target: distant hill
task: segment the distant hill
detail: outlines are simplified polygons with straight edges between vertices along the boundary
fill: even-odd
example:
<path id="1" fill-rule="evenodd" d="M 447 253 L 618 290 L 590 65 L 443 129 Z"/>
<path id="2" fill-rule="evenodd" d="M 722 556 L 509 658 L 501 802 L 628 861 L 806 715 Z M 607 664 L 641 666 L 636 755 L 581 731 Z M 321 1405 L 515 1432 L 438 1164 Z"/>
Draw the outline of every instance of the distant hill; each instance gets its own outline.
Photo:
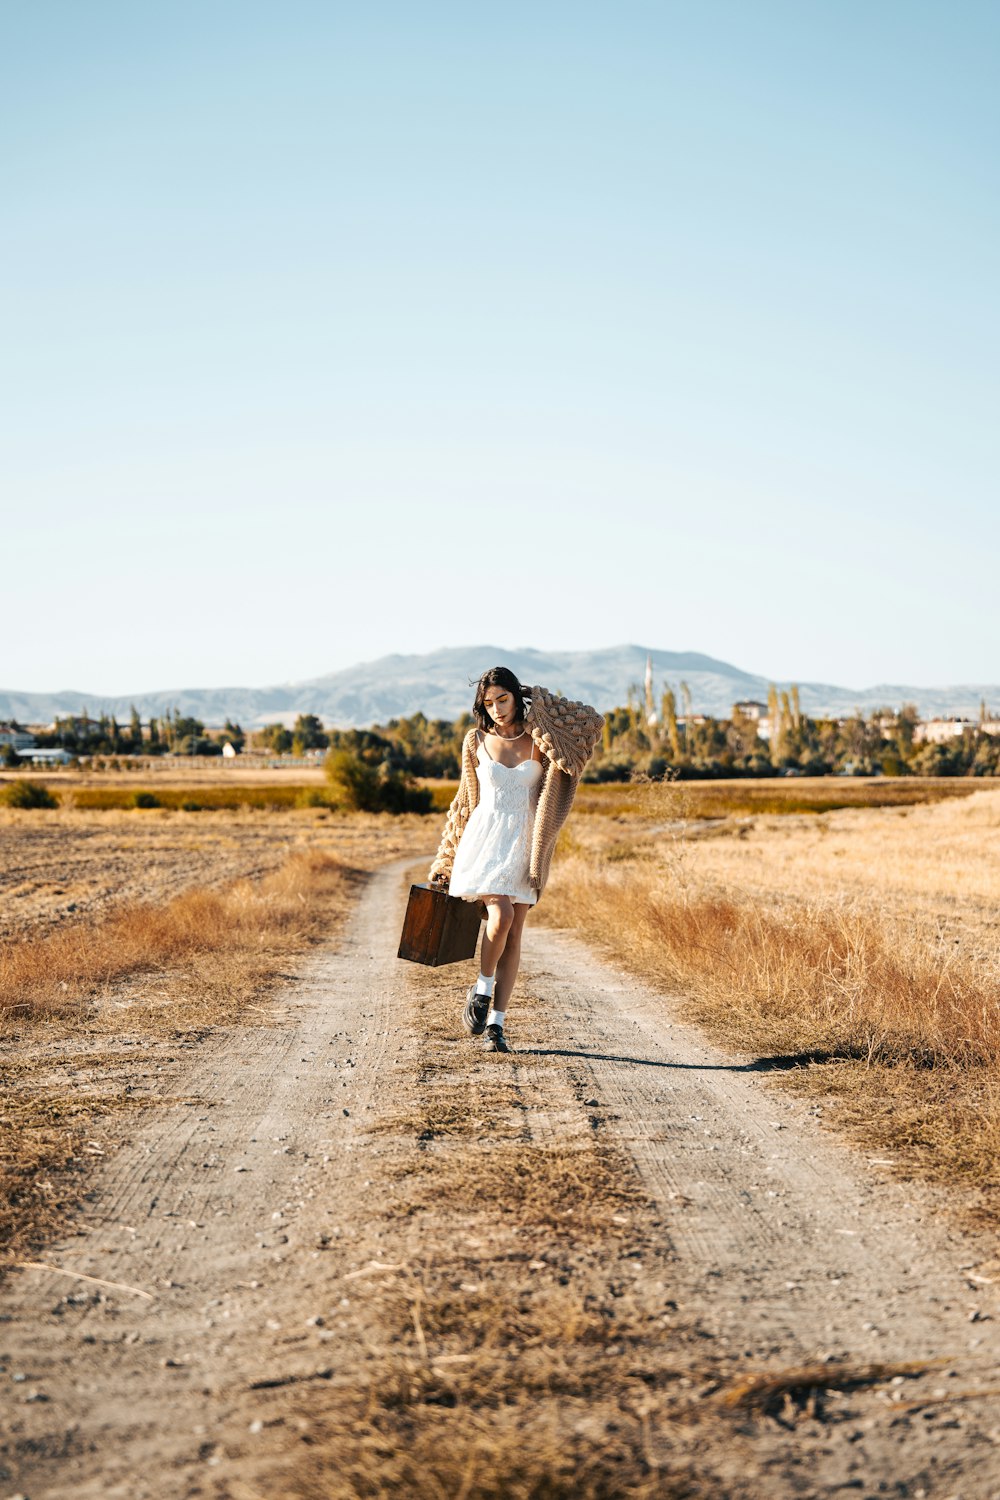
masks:
<path id="1" fill-rule="evenodd" d="M 75 690 L 46 693 L 0 691 L 0 719 L 39 724 L 87 708 L 92 716 L 104 711 L 126 721 L 133 702 L 144 719 L 165 714 L 172 707 L 211 726 L 221 726 L 227 717 L 248 729 L 276 721 L 291 724 L 299 713 L 312 712 L 336 727 L 362 727 L 422 711 L 430 718 L 453 719 L 472 705 L 472 683 L 488 666 L 508 664 L 528 686 L 536 683 L 586 701 L 603 710 L 625 703 L 629 687 L 644 679 L 647 656 L 652 658 L 656 699 L 668 682 L 676 691 L 682 679 L 689 685 L 693 710 L 726 717 L 736 699 L 750 698 L 766 701 L 770 679 L 700 653 L 653 650 L 634 644 L 582 652 L 546 652 L 489 645 L 454 647 L 420 655 L 390 655 L 309 680 L 261 688 L 237 687 L 161 690 L 111 698 Z M 923 717 L 959 714 L 976 717 L 982 697 L 994 709 L 1000 708 L 1000 684 L 924 687 L 902 684 L 879 684 L 861 689 L 801 681 L 800 702 L 805 713 L 840 715 L 914 701 Z"/>

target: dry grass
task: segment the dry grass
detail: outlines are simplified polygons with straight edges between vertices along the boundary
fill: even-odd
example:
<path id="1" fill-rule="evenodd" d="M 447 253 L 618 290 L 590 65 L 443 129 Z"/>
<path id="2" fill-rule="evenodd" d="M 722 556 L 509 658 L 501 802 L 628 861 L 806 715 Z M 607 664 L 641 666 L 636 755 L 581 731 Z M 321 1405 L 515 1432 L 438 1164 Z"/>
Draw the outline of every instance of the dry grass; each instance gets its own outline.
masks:
<path id="1" fill-rule="evenodd" d="M 108 1145 L 106 1119 L 135 1107 L 136 1103 L 122 1088 L 112 1093 L 79 1094 L 62 1089 L 39 1089 L 28 1084 L 16 1088 L 5 1082 L 0 1093 L 0 1248 L 10 1252 L 40 1242 L 45 1232 L 61 1219 L 78 1191 L 75 1180 L 86 1163 L 101 1158 Z"/>
<path id="2" fill-rule="evenodd" d="M 835 1390 L 854 1390 L 863 1386 L 883 1383 L 896 1377 L 911 1378 L 921 1375 L 933 1366 L 927 1361 L 895 1362 L 876 1362 L 866 1365 L 830 1363 L 796 1367 L 788 1370 L 743 1376 L 725 1386 L 715 1398 L 724 1408 L 763 1412 L 775 1412 L 780 1408 L 815 1402 L 818 1394 Z"/>
<path id="3" fill-rule="evenodd" d="M 862 809 L 803 820 L 761 820 L 748 827 L 731 822 L 707 840 L 688 822 L 590 820 L 573 828 L 571 852 L 559 861 L 540 911 L 542 920 L 578 927 L 625 965 L 687 998 L 687 1011 L 725 1043 L 769 1056 L 798 1086 L 833 1094 L 840 1117 L 861 1137 L 939 1181 L 962 1182 L 978 1205 L 997 1198 L 1000 1151 L 1000 972 L 993 945 L 1000 874 L 992 849 L 1000 816 L 1000 795 L 980 790 L 974 798 L 897 813 Z"/>
<path id="4" fill-rule="evenodd" d="M 531 1143 L 508 1144 L 494 1139 L 491 1129 L 482 1169 L 475 1180 L 475 1205 L 478 1211 L 490 1214 L 493 1223 L 509 1223 L 543 1230 L 553 1240 L 595 1234 L 639 1200 L 631 1175 L 632 1170 L 619 1152 L 593 1142 L 577 1147 Z M 402 1172 L 407 1185 L 400 1204 L 408 1212 L 450 1206 L 459 1214 L 469 1207 L 470 1182 L 466 1155 L 451 1148 L 426 1152 L 419 1163 L 409 1163 Z"/>
<path id="5" fill-rule="evenodd" d="M 61 1016 L 71 1021 L 104 988 L 133 975 L 169 973 L 175 981 L 180 970 L 196 978 L 202 1004 L 192 1011 L 192 998 L 171 1013 L 171 1021 L 228 1020 L 273 977 L 283 955 L 300 948 L 323 930 L 331 906 L 345 908 L 356 873 L 328 855 L 316 852 L 291 856 L 282 868 L 258 882 L 243 879 L 225 891 L 188 890 L 162 906 L 130 903 L 100 922 L 70 926 L 39 940 L 10 945 L 0 952 L 0 1017 L 16 1019 Z"/>
<path id="6" fill-rule="evenodd" d="M 693 994 L 727 1018 L 734 1040 L 794 1052 L 823 1050 L 879 1062 L 995 1068 L 1000 1061 L 1000 973 L 989 973 L 954 951 L 928 942 L 890 917 L 862 910 L 805 904 L 783 911 L 716 895 L 671 895 L 656 872 L 624 868 L 620 863 L 594 873 L 590 863 L 571 859 L 560 869 L 558 902 L 549 907 L 553 917 L 570 915 L 587 930 L 611 929 L 661 982 Z"/>
<path id="7" fill-rule="evenodd" d="M 524 1129 L 523 1115 L 524 1101 L 523 1091 L 517 1082 L 504 1080 L 495 1082 L 492 1098 L 482 1101 L 482 1111 L 471 1110 L 467 1084 L 437 1083 L 432 1093 L 418 1104 L 405 1110 L 394 1110 L 382 1116 L 374 1127 L 377 1132 L 408 1136 L 421 1142 L 431 1141 L 441 1136 L 460 1136 L 477 1139 L 488 1133 L 491 1138 L 520 1136 Z"/>

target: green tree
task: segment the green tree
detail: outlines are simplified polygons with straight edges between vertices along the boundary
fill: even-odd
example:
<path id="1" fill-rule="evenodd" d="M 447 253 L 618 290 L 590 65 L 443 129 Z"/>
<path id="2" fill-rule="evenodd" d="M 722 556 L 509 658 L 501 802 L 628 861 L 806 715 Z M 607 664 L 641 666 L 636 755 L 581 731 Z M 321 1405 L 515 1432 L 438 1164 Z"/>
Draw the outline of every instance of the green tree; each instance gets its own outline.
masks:
<path id="1" fill-rule="evenodd" d="M 661 712 L 662 722 L 665 728 L 673 761 L 679 762 L 682 754 L 679 733 L 676 708 L 676 697 L 673 689 L 668 686 L 664 691 L 662 697 Z"/>
<path id="2" fill-rule="evenodd" d="M 294 738 L 301 746 L 303 750 L 318 748 L 326 749 L 329 744 L 329 736 L 324 732 L 321 720 L 315 714 L 298 714 L 292 733 Z"/>
<path id="3" fill-rule="evenodd" d="M 265 749 L 275 754 L 286 754 L 292 749 L 292 734 L 285 726 L 279 723 L 274 723 L 266 726 L 260 731 L 260 740 Z"/>

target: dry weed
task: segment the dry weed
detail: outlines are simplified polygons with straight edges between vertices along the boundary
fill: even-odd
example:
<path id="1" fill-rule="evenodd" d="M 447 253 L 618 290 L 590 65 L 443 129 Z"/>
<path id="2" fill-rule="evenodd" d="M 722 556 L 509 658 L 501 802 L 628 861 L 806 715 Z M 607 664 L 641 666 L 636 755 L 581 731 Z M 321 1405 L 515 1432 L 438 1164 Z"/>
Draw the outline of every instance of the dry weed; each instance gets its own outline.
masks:
<path id="1" fill-rule="evenodd" d="M 102 921 L 66 927 L 42 939 L 7 945 L 0 953 L 0 1016 L 18 1018 L 59 1015 L 69 1021 L 102 988 L 133 975 L 196 969 L 206 1002 L 205 1015 L 217 1019 L 220 1003 L 234 1009 L 262 985 L 277 955 L 300 947 L 323 930 L 323 903 L 345 898 L 357 874 L 326 854 L 314 852 L 292 855 L 284 866 L 259 882 L 243 880 L 224 891 L 189 889 L 163 906 L 130 903 Z"/>
<path id="2" fill-rule="evenodd" d="M 76 1182 L 88 1164 L 106 1154 L 108 1116 L 122 1115 L 145 1102 L 134 1099 L 123 1089 L 112 1093 L 70 1093 L 63 1089 L 4 1085 L 0 1094 L 0 1250 L 16 1253 L 23 1247 L 39 1243 L 47 1231 L 63 1216 L 76 1193 Z"/>
<path id="3" fill-rule="evenodd" d="M 815 1399 L 817 1394 L 834 1390 L 852 1390 L 889 1381 L 895 1377 L 916 1378 L 934 1366 L 928 1361 L 876 1362 L 865 1364 L 830 1363 L 796 1367 L 785 1370 L 745 1375 L 725 1385 L 715 1398 L 721 1406 L 729 1409 L 771 1412 L 790 1402 L 800 1403 Z"/>

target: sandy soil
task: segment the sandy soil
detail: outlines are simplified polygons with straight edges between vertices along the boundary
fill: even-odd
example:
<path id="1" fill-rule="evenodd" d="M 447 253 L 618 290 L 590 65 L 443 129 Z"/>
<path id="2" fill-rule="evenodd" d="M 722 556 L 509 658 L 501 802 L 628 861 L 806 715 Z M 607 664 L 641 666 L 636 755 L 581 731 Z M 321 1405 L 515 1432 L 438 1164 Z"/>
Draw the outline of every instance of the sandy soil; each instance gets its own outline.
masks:
<path id="1" fill-rule="evenodd" d="M 151 1500 L 179 1496 L 234 1500 L 355 1494 L 344 1433 L 329 1437 L 335 1405 L 385 1377 L 389 1354 L 440 1375 L 446 1361 L 470 1357 L 435 1345 L 418 1320 L 385 1327 L 386 1296 L 421 1267 L 470 1305 L 484 1278 L 513 1306 L 529 1282 L 553 1298 L 576 1279 L 590 1298 L 620 1298 L 662 1330 L 660 1345 L 681 1372 L 668 1398 L 650 1396 L 616 1343 L 603 1350 L 603 1364 L 621 1366 L 617 1443 L 638 1434 L 664 1494 L 761 1497 L 854 1495 L 979 1500 L 1000 1496 L 1000 1302 L 995 1240 L 958 1233 L 943 1195 L 892 1181 L 890 1165 L 860 1157 L 824 1131 L 818 1108 L 774 1091 L 766 1064 L 717 1052 L 672 1017 L 672 1001 L 603 965 L 570 934 L 528 926 L 522 1018 L 512 1011 L 513 1058 L 485 1058 L 461 1033 L 437 1035 L 424 1021 L 437 1004 L 459 1007 L 465 968 L 423 972 L 394 959 L 406 879 L 398 862 L 372 877 L 341 948 L 313 954 L 275 1002 L 274 1024 L 218 1031 L 177 1064 L 171 1086 L 186 1101 L 148 1113 L 135 1136 L 97 1170 L 87 1204 L 43 1262 L 94 1282 L 31 1266 L 8 1275 L 0 1379 L 6 1388 L 0 1462 L 6 1489 L 39 1500 Z M 525 1147 L 604 1138 L 626 1154 L 644 1194 L 606 1255 L 588 1257 L 586 1244 L 484 1238 L 482 1222 L 449 1220 L 446 1203 L 401 1213 L 397 1170 L 414 1149 L 414 1119 L 448 1089 L 496 1079 L 500 1067 L 513 1092 Z M 816 1407 L 724 1421 L 704 1392 L 707 1364 L 720 1379 L 812 1361 L 937 1360 L 928 1372 L 832 1396 Z M 482 1120 L 465 1145 L 468 1175 L 488 1173 L 499 1118 Z"/>

